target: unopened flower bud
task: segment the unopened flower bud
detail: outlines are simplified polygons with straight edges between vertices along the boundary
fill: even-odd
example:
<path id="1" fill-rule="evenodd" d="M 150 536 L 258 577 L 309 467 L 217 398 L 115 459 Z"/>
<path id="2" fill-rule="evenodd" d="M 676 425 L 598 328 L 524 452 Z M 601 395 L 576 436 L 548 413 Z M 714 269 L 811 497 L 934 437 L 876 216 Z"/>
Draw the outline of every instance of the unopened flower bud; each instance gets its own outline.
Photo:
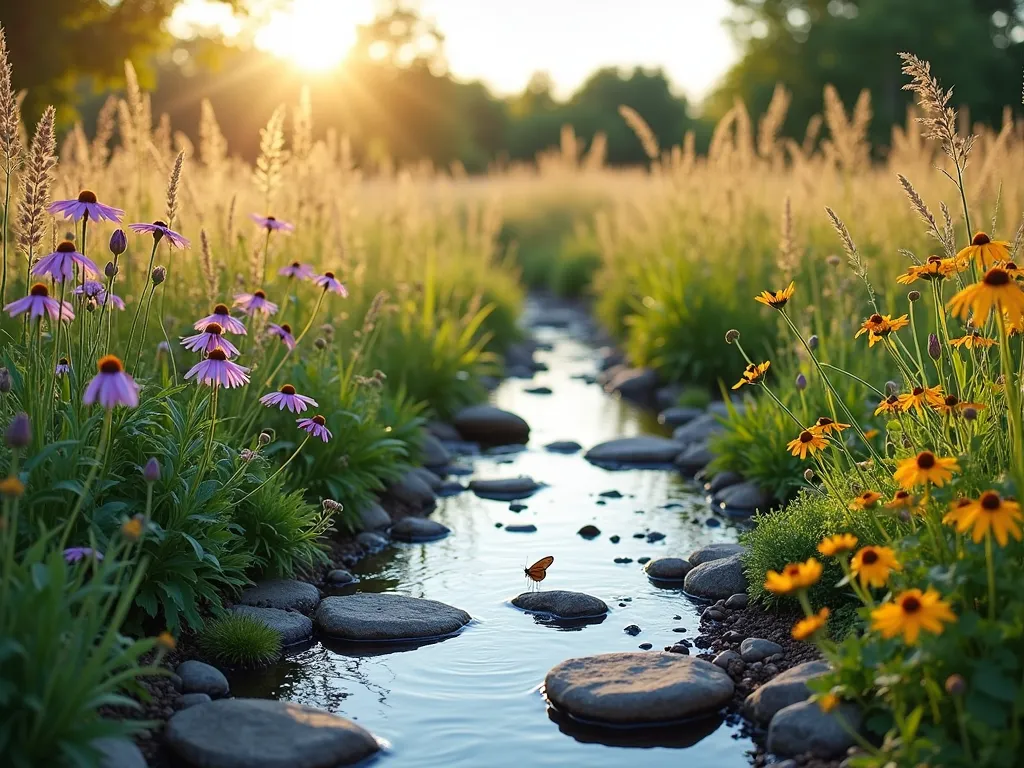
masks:
<path id="1" fill-rule="evenodd" d="M 90 312 L 94 312 L 98 306 L 95 298 L 89 297 L 86 302 L 86 310 Z"/>
<path id="2" fill-rule="evenodd" d="M 170 349 L 169 344 L 165 341 L 160 341 L 157 346 L 157 353 L 158 357 L 163 354 L 169 353 Z"/>
<path id="3" fill-rule="evenodd" d="M 958 674 L 953 674 L 946 679 L 944 687 L 947 693 L 952 696 L 962 696 L 967 691 L 967 684 L 964 678 Z"/>
<path id="4" fill-rule="evenodd" d="M 112 234 L 109 243 L 109 249 L 114 256 L 119 256 L 127 251 L 127 238 L 125 232 L 121 229 L 116 229 Z"/>
<path id="5" fill-rule="evenodd" d="M 978 417 L 978 412 L 976 408 L 972 407 L 968 407 L 963 410 L 962 415 L 965 420 L 969 421 L 973 421 Z"/>
<path id="6" fill-rule="evenodd" d="M 897 394 L 900 390 L 900 386 L 898 382 L 890 380 L 885 383 L 885 388 L 886 394 L 891 396 Z"/>
<path id="7" fill-rule="evenodd" d="M 240 460 L 245 463 L 251 462 L 256 455 L 251 449 L 244 448 L 239 451 Z"/>
<path id="8" fill-rule="evenodd" d="M 806 468 L 803 474 L 805 481 L 810 482 L 813 480 L 815 474 L 813 468 Z"/>
<path id="9" fill-rule="evenodd" d="M 6 367 L 0 367 L 0 392 L 5 394 L 11 391 L 12 385 L 9 369 Z"/>
<path id="10" fill-rule="evenodd" d="M 841 258 L 836 254 L 832 254 L 827 257 L 827 262 L 830 266 L 834 267 L 838 266 L 841 262 Z"/>
<path id="11" fill-rule="evenodd" d="M 806 389 L 807 385 L 807 380 L 805 375 L 801 371 L 797 376 L 795 380 L 795 385 L 798 390 L 802 391 Z"/>
<path id="12" fill-rule="evenodd" d="M 330 324 L 323 324 L 320 329 L 323 337 L 330 341 L 333 338 L 335 331 L 334 327 Z"/>
<path id="13" fill-rule="evenodd" d="M 935 333 L 929 333 L 928 342 L 927 346 L 928 354 L 932 359 L 938 361 L 941 357 L 941 349 L 938 337 Z"/>
<path id="14" fill-rule="evenodd" d="M 146 482 L 151 484 L 159 481 L 161 476 L 161 468 L 159 462 L 155 457 L 151 457 L 144 466 L 143 471 L 143 476 Z"/>
<path id="15" fill-rule="evenodd" d="M 118 268 L 112 261 L 108 261 L 105 266 L 104 273 L 107 278 L 114 278 L 119 272 Z"/>
<path id="16" fill-rule="evenodd" d="M 732 344 L 740 338 L 740 332 L 735 329 L 729 329 L 725 335 L 725 339 L 727 343 Z"/>
<path id="17" fill-rule="evenodd" d="M 324 499 L 322 502 L 322 507 L 325 513 L 336 513 L 345 510 L 342 504 L 332 499 Z"/>
<path id="18" fill-rule="evenodd" d="M 258 437 L 258 441 L 259 445 L 264 446 L 269 445 L 272 440 L 272 436 L 267 432 L 261 432 Z"/>
<path id="19" fill-rule="evenodd" d="M 20 412 L 14 416 L 5 433 L 5 441 L 8 447 L 14 449 L 26 448 L 31 443 L 31 428 L 29 418 L 26 413 Z"/>
<path id="20" fill-rule="evenodd" d="M 325 349 L 327 347 L 327 343 L 325 339 L 321 338 L 317 338 L 314 342 L 316 349 L 321 350 Z"/>
<path id="21" fill-rule="evenodd" d="M 808 340 L 808 345 L 811 351 L 817 351 L 819 344 L 819 337 L 816 335 L 811 335 Z"/>
<path id="22" fill-rule="evenodd" d="M 151 277 L 154 286 L 161 284 L 166 278 L 166 268 L 163 266 L 159 266 L 153 269 Z"/>
<path id="23" fill-rule="evenodd" d="M 921 297 L 921 293 L 917 290 L 912 290 L 908 293 L 907 297 L 910 302 L 917 302 Z"/>

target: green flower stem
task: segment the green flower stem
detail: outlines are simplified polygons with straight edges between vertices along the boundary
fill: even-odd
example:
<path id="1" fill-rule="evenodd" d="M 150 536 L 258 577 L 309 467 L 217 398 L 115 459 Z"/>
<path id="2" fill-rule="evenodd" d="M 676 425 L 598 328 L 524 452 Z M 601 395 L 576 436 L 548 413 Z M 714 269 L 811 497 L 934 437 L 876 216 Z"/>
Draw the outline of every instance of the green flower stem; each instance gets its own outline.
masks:
<path id="1" fill-rule="evenodd" d="M 143 322 L 140 334 L 139 343 L 135 363 L 132 369 L 133 373 L 136 372 L 140 363 L 148 328 L 150 321 L 153 300 L 157 286 L 153 284 L 150 290 Z M 167 353 L 170 354 L 170 348 Z"/>
<path id="2" fill-rule="evenodd" d="M 84 364 L 85 352 L 85 327 L 88 316 L 88 312 L 83 312 L 83 314 L 77 318 L 79 326 L 79 342 L 78 347 L 79 351 L 78 356 L 80 362 L 80 366 Z M 80 253 L 86 256 L 86 245 L 87 231 L 88 215 L 87 211 L 82 220 L 82 241 Z M 79 268 L 80 284 L 82 291 L 82 310 L 85 309 L 86 296 L 84 287 L 86 276 L 84 268 Z M 84 380 L 79 379 L 79 387 L 78 394 L 83 391 Z"/>
<path id="3" fill-rule="evenodd" d="M 145 298 L 146 291 L 149 286 L 158 243 L 154 237 L 154 242 L 147 270 L 144 276 L 144 286 L 143 293 L 136 310 L 131 327 L 128 342 L 125 353 L 125 361 L 129 360 L 137 324 Z"/>
<path id="4" fill-rule="evenodd" d="M 911 301 L 909 305 L 910 324 L 918 366 L 922 382 L 927 380 L 917 330 L 914 308 L 915 302 Z"/>
<path id="5" fill-rule="evenodd" d="M 2 504 L 3 514 L 0 520 L 3 524 L 2 532 L 5 544 L 2 571 L 3 576 L 0 582 L 0 605 L 7 605 L 7 598 L 12 579 L 11 572 L 17 548 L 17 542 L 20 497 L 16 497 L 12 499 L 4 494 Z M 9 471 L 9 477 L 18 477 L 18 464 L 19 454 L 17 449 L 12 449 L 11 464 Z"/>
<path id="6" fill-rule="evenodd" d="M 994 558 L 992 546 L 992 536 L 990 530 L 985 537 L 985 547 L 986 569 L 988 585 L 988 616 L 990 620 L 995 621 L 996 596 L 996 592 L 994 566 Z"/>
<path id="7" fill-rule="evenodd" d="M 301 341 L 310 329 L 318 314 L 327 293 L 327 288 L 325 287 L 320 296 L 317 304 L 307 323 L 299 335 L 295 339 L 295 343 L 293 347 L 286 350 L 285 354 L 267 378 L 258 392 L 264 392 L 271 383 L 288 358 L 293 349 L 297 348 Z"/>
<path id="8" fill-rule="evenodd" d="M 883 399 L 886 397 L 885 393 L 863 379 L 841 368 L 825 363 L 821 363 L 821 367 L 844 375 L 860 383 L 872 391 Z"/>
<path id="9" fill-rule="evenodd" d="M 2 249 L 3 253 L 2 258 L 2 278 L 0 278 L 0 307 L 5 306 L 6 302 L 7 273 L 8 269 L 8 250 L 7 239 L 9 220 L 11 175 L 11 170 L 8 166 L 6 173 L 3 220 L 2 229 L 0 233 L 0 238 L 2 238 Z"/>
<path id="10" fill-rule="evenodd" d="M 308 434 L 302 442 L 288 459 L 272 474 L 268 477 L 259 485 L 240 499 L 234 504 L 239 504 L 252 496 L 284 470 L 298 455 L 309 440 L 312 435 Z"/>
<path id="11" fill-rule="evenodd" d="M 95 455 L 95 460 L 90 470 L 83 488 L 73 509 L 69 516 L 59 544 L 58 549 L 64 550 L 75 521 L 84 503 L 106 454 L 107 442 L 109 438 L 112 418 L 112 409 L 106 409 L 102 425 L 101 432 Z"/>
<path id="12" fill-rule="evenodd" d="M 996 312 L 999 328 L 1000 365 L 1004 380 L 1003 385 L 1007 401 L 1010 445 L 1013 458 L 1013 469 L 1018 489 L 1024 488 L 1024 431 L 1022 419 L 1019 382 L 1015 380 L 1008 331 L 1002 312 L 997 308 Z"/>
<path id="13" fill-rule="evenodd" d="M 211 416 L 210 427 L 202 459 L 199 466 L 199 470 L 197 474 L 197 479 L 201 479 L 205 472 L 210 459 L 216 426 L 218 397 L 219 386 L 214 382 L 211 398 Z"/>
<path id="14" fill-rule="evenodd" d="M 969 762 L 973 762 L 973 758 L 967 726 L 967 723 L 962 700 L 960 696 L 952 696 L 955 708 L 961 744 L 967 757 Z"/>

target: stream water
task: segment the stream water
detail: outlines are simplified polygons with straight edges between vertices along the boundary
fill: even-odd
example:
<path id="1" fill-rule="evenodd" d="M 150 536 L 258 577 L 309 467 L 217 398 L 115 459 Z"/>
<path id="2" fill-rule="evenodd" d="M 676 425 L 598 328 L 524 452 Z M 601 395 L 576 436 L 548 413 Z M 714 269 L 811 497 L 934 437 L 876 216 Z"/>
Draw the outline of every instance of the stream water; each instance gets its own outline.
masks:
<path id="1" fill-rule="evenodd" d="M 390 745 L 378 760 L 382 767 L 622 766 L 640 760 L 647 766 L 694 766 L 728 768 L 749 765 L 750 742 L 736 726 L 719 719 L 642 732 L 579 725 L 550 714 L 540 689 L 547 670 L 565 658 L 636 649 L 646 641 L 658 649 L 697 634 L 700 607 L 676 588 L 664 589 L 647 580 L 638 557 L 684 556 L 703 544 L 735 540 L 737 533 L 724 516 L 708 526 L 713 515 L 698 488 L 670 470 L 606 471 L 575 455 L 550 454 L 542 446 L 556 440 L 575 440 L 586 448 L 605 440 L 658 429 L 649 416 L 580 379 L 596 372 L 598 353 L 579 339 L 584 328 L 539 328 L 534 336 L 551 349 L 536 354 L 550 368 L 530 381 L 508 379 L 494 392 L 493 403 L 523 416 L 532 427 L 530 445 L 520 454 L 474 457 L 471 462 L 475 478 L 528 475 L 547 486 L 525 501 L 527 508 L 515 514 L 506 502 L 480 499 L 468 492 L 440 500 L 433 517 L 453 529 L 448 539 L 424 544 L 398 544 L 354 567 L 361 591 L 389 591 L 443 601 L 468 611 L 475 620 L 458 636 L 421 646 L 375 646 L 316 644 L 257 675 L 233 681 L 234 695 L 280 698 L 322 708 L 357 721 Z M 582 591 L 602 598 L 612 609 L 603 622 L 570 628 L 546 623 L 511 606 L 509 600 L 526 588 L 523 567 L 548 554 L 555 556 L 543 588 Z M 601 536 L 587 541 L 575 532 L 588 522 L 601 529 Z M 510 533 L 504 525 L 534 523 L 536 533 Z M 655 530 L 666 537 L 652 544 L 639 535 Z M 529 394 L 524 390 L 543 385 L 554 390 L 550 395 Z M 633 623 L 643 630 L 635 638 L 622 630 Z M 621 498 L 601 498 L 605 491 L 619 491 Z M 633 562 L 615 564 L 615 558 L 632 558 Z"/>

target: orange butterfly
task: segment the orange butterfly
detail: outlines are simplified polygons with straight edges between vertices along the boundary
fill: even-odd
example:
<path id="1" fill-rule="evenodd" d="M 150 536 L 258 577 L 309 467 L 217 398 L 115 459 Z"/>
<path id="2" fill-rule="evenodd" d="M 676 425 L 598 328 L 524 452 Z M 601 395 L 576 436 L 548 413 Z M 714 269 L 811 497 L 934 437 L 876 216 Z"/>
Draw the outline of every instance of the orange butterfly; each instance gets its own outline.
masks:
<path id="1" fill-rule="evenodd" d="M 553 556 L 547 556 L 538 561 L 524 570 L 525 574 L 531 582 L 531 586 L 542 581 L 546 578 L 547 569 L 551 566 L 554 560 Z"/>

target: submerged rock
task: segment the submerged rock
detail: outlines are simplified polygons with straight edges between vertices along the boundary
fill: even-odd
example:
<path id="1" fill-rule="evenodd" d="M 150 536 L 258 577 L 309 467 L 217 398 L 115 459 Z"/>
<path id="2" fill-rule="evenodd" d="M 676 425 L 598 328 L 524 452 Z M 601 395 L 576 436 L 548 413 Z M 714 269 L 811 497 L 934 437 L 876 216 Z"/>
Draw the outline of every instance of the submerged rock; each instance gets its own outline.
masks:
<path id="1" fill-rule="evenodd" d="M 215 768 L 332 768 L 356 764 L 379 751 L 379 744 L 370 733 L 352 722 L 327 712 L 287 702 L 259 699 L 228 699 L 199 705 L 178 712 L 168 721 L 164 738 L 171 750 L 191 765 Z"/>
<path id="2" fill-rule="evenodd" d="M 592 539 L 601 535 L 600 529 L 590 523 L 581 527 L 577 532 L 578 535 L 586 539 Z"/>
<path id="3" fill-rule="evenodd" d="M 397 541 L 415 543 L 435 541 L 445 537 L 451 532 L 448 527 L 432 519 L 415 517 L 405 517 L 393 525 L 390 531 L 391 537 Z"/>
<path id="4" fill-rule="evenodd" d="M 676 653 L 654 652 L 625 652 L 569 659 L 550 669 L 545 679 L 545 694 L 555 706 L 581 719 L 620 725 L 641 725 L 670 722 L 715 712 L 727 703 L 733 694 L 734 684 L 727 674 L 709 662 Z"/>
<path id="5" fill-rule="evenodd" d="M 724 426 L 713 414 L 704 414 L 692 420 L 686 424 L 675 429 L 673 433 L 673 440 L 686 445 L 705 441 L 712 435 L 723 430 Z"/>
<path id="6" fill-rule="evenodd" d="M 383 550 L 389 545 L 389 539 L 385 536 L 381 534 L 373 532 L 364 532 L 357 535 L 355 541 L 367 554 L 374 554 Z"/>
<path id="7" fill-rule="evenodd" d="M 693 567 L 685 577 L 684 590 L 694 596 L 713 599 L 726 599 L 735 593 L 747 591 L 748 583 L 743 569 L 742 556 L 738 555 L 714 560 Z"/>
<path id="8" fill-rule="evenodd" d="M 324 598 L 316 612 L 315 621 L 318 628 L 330 637 L 355 641 L 379 641 L 429 639 L 454 634 L 472 619 L 469 614 L 452 606 L 436 601 L 388 593 L 361 593 L 352 595 Z"/>
<path id="9" fill-rule="evenodd" d="M 563 619 L 571 619 L 594 618 L 605 615 L 608 611 L 608 605 L 598 598 L 583 593 L 561 590 L 551 590 L 522 593 L 512 600 L 512 604 L 521 609 L 529 612 L 546 614 Z"/>
<path id="10" fill-rule="evenodd" d="M 238 600 L 239 604 L 296 611 L 308 615 L 315 609 L 320 600 L 319 590 L 311 584 L 295 580 L 280 579 L 265 581 L 244 590 Z"/>
<path id="11" fill-rule="evenodd" d="M 683 452 L 676 457 L 675 463 L 684 474 L 691 475 L 695 474 L 706 466 L 713 460 L 714 456 L 706 442 L 702 441 L 691 444 L 683 450 Z"/>
<path id="12" fill-rule="evenodd" d="M 538 530 L 535 524 L 511 524 L 504 527 L 507 532 L 518 533 L 534 533 Z"/>
<path id="13" fill-rule="evenodd" d="M 645 368 L 622 368 L 615 371 L 613 375 L 606 377 L 604 387 L 607 392 L 619 394 L 623 398 L 646 404 L 654 404 L 658 385 L 658 379 L 657 374 L 654 370 Z"/>
<path id="14" fill-rule="evenodd" d="M 309 617 L 295 611 L 287 611 L 275 608 L 270 608 L 245 605 L 236 605 L 231 609 L 235 613 L 250 616 L 277 632 L 280 636 L 282 646 L 289 646 L 305 642 L 312 638 L 313 624 Z"/>
<path id="15" fill-rule="evenodd" d="M 597 464 L 670 464 L 684 449 L 683 445 L 675 441 L 659 437 L 646 435 L 634 437 L 620 438 L 605 442 L 591 448 L 585 455 L 586 459 Z"/>
<path id="16" fill-rule="evenodd" d="M 491 445 L 514 443 L 527 443 L 530 429 L 526 421 L 517 415 L 490 405 L 476 405 L 462 409 L 454 418 L 454 426 L 465 440 Z"/>

